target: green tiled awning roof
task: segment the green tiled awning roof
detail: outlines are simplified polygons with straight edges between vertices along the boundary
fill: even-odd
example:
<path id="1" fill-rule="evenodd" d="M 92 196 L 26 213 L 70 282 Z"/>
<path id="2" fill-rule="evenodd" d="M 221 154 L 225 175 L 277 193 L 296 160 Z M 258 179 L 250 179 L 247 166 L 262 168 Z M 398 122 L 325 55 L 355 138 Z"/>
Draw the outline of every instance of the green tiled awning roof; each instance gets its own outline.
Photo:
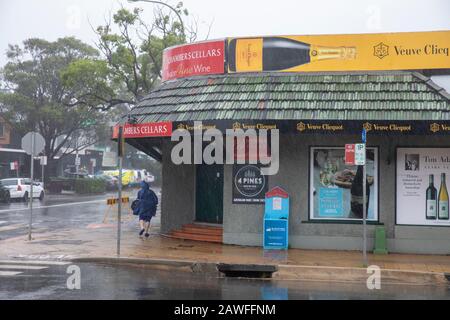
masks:
<path id="1" fill-rule="evenodd" d="M 437 86 L 428 78 L 418 73 L 406 72 L 391 73 L 343 74 L 295 74 L 277 73 L 224 75 L 183 79 L 164 83 L 143 99 L 130 113 L 138 118 L 138 122 L 213 120 L 273 120 L 445 120 L 450 120 L 449 94 L 443 89 Z"/>

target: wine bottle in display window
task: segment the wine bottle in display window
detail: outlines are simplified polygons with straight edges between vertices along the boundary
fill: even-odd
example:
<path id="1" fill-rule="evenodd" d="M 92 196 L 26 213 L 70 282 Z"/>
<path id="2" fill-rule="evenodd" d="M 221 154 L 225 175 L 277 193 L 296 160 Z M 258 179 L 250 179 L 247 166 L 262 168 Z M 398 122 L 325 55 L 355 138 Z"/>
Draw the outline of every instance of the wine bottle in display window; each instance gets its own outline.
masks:
<path id="1" fill-rule="evenodd" d="M 336 59 L 345 60 L 352 60 L 356 58 L 356 47 L 333 47 L 317 46 L 287 38 L 279 37 L 265 37 L 263 38 L 252 38 L 232 39 L 228 45 L 229 67 L 229 72 L 249 72 L 272 71 L 279 71 L 322 60 Z"/>
<path id="2" fill-rule="evenodd" d="M 449 200 L 448 191 L 446 185 L 446 174 L 442 172 L 441 177 L 441 184 L 439 192 L 438 203 L 439 207 L 438 214 L 438 219 L 443 220 L 448 220 L 449 218 Z"/>
<path id="3" fill-rule="evenodd" d="M 357 171 L 352 183 L 350 192 L 351 196 L 351 209 L 352 217 L 362 219 L 363 217 L 363 166 L 358 166 Z M 369 183 L 366 183 L 366 217 L 368 217 L 369 206 L 370 190 Z"/>
<path id="4" fill-rule="evenodd" d="M 430 173 L 429 178 L 429 186 L 426 191 L 426 219 L 430 220 L 434 220 L 437 219 L 437 213 L 438 209 L 437 204 L 437 190 L 434 186 L 434 175 Z"/>

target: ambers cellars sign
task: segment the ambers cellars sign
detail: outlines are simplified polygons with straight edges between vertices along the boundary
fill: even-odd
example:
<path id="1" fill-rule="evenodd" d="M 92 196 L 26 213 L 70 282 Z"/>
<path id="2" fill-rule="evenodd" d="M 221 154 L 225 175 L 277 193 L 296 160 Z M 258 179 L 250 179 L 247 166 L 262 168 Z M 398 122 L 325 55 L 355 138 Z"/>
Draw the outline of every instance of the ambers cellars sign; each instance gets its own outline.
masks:
<path id="1" fill-rule="evenodd" d="M 172 122 L 158 122 L 154 123 L 129 124 L 124 124 L 123 131 L 124 138 L 133 138 L 156 137 L 170 137 L 172 134 Z M 113 129 L 113 139 L 118 139 L 118 131 L 119 126 L 115 126 Z"/>
<path id="2" fill-rule="evenodd" d="M 216 74 L 224 73 L 225 49 L 225 43 L 223 39 L 219 41 L 211 41 L 192 44 L 175 47 L 166 49 L 163 54 L 163 68 L 162 81 L 197 75 Z"/>

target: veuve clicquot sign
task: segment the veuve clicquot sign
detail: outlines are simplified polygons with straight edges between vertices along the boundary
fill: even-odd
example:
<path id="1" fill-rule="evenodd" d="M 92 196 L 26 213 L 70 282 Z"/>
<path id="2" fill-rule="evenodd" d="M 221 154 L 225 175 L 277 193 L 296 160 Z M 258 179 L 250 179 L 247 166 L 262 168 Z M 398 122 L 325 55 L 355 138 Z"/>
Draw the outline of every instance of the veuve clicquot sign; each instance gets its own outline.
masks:
<path id="1" fill-rule="evenodd" d="M 355 60 L 357 51 L 355 47 L 333 47 L 317 46 L 288 38 L 280 37 L 265 37 L 263 38 L 235 39 L 230 40 L 228 46 L 229 57 L 228 64 L 228 70 L 231 72 L 250 72 L 273 71 L 282 71 L 286 70 L 297 71 L 301 66 L 325 60 Z"/>
<path id="2" fill-rule="evenodd" d="M 254 72 L 294 72 L 359 71 L 408 70 L 421 69 L 450 69 L 450 31 L 435 31 L 433 32 L 415 32 L 371 34 L 321 35 L 289 36 L 252 37 L 244 38 L 231 38 L 210 42 L 185 45 L 165 49 L 163 60 L 163 70 L 171 70 L 163 74 L 163 80 L 200 75 L 225 73 Z"/>

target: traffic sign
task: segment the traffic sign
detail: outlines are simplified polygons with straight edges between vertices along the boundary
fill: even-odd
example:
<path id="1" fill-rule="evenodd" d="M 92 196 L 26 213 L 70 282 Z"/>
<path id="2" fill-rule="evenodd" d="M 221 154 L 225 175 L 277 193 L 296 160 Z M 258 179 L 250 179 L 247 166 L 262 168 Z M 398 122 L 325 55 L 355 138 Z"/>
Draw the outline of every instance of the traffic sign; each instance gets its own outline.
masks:
<path id="1" fill-rule="evenodd" d="M 47 164 L 47 156 L 41 156 L 40 159 L 40 165 L 42 166 L 46 166 Z"/>
<path id="2" fill-rule="evenodd" d="M 10 170 L 18 170 L 19 166 L 18 161 L 13 161 L 15 162 L 11 162 L 10 165 Z"/>
<path id="3" fill-rule="evenodd" d="M 36 155 L 43 151 L 45 146 L 45 141 L 41 134 L 37 132 L 29 132 L 22 138 L 21 143 L 21 148 L 29 155 Z"/>
<path id="4" fill-rule="evenodd" d="M 81 158 L 77 156 L 76 155 L 75 161 L 75 165 L 78 166 L 81 164 Z"/>
<path id="5" fill-rule="evenodd" d="M 365 165 L 366 159 L 366 145 L 364 144 L 355 144 L 355 165 Z"/>

